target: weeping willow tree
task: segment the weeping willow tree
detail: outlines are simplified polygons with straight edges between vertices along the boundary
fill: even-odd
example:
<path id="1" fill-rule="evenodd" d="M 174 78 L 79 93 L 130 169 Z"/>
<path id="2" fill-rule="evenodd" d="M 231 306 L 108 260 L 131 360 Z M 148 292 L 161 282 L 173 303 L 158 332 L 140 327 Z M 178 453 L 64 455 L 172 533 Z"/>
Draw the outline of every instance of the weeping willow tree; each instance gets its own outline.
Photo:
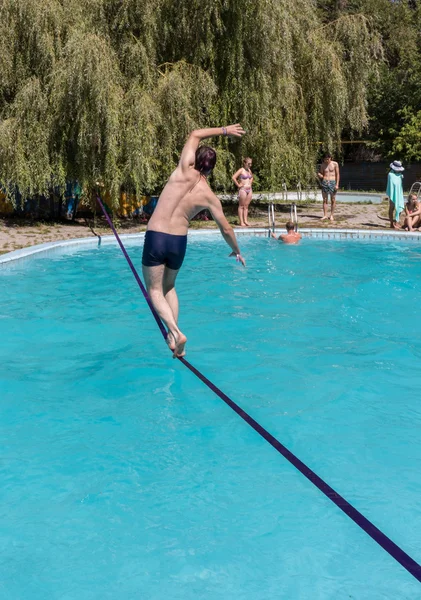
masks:
<path id="1" fill-rule="evenodd" d="M 219 155 L 213 182 L 218 189 L 226 189 L 242 155 L 252 155 L 261 189 L 276 189 L 282 181 L 310 180 L 320 143 L 333 149 L 339 145 L 342 130 L 359 133 L 367 124 L 366 88 L 382 50 L 370 19 L 360 13 L 341 15 L 333 22 L 325 24 L 313 0 L 221 0 L 215 3 L 162 0 L 1 0 L 0 9 L 0 182 L 9 190 L 18 188 L 23 196 L 48 193 L 53 188 L 63 189 L 66 181 L 77 180 L 88 189 L 100 180 L 109 191 L 113 202 L 117 202 L 122 187 L 142 194 L 158 191 L 174 167 L 188 132 L 195 127 L 241 122 L 248 133 L 240 143 L 221 138 L 215 141 Z"/>

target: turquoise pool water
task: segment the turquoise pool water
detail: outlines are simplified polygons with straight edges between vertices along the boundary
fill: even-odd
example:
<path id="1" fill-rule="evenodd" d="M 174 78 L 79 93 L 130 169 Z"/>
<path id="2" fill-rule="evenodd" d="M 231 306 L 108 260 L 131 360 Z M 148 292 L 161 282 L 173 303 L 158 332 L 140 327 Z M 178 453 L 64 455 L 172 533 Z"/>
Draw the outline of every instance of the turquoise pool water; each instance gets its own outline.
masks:
<path id="1" fill-rule="evenodd" d="M 118 247 L 105 247 L 51 258 L 35 258 L 0 272 L 2 299 L 0 311 L 1 469 L 0 596 L 12 600 L 181 599 L 186 600 L 347 599 L 419 599 L 421 585 L 169 354 Z M 249 264 L 245 270 L 228 257 L 224 243 L 200 237 L 191 241 L 179 282 L 182 327 L 188 336 L 188 359 L 419 563 L 421 559 L 421 507 L 420 376 L 421 343 L 418 310 L 421 287 L 421 248 L 404 244 L 304 240 L 299 247 L 287 247 L 268 239 L 241 238 L 241 245 Z M 135 264 L 140 267 L 141 247 L 127 246 Z"/>

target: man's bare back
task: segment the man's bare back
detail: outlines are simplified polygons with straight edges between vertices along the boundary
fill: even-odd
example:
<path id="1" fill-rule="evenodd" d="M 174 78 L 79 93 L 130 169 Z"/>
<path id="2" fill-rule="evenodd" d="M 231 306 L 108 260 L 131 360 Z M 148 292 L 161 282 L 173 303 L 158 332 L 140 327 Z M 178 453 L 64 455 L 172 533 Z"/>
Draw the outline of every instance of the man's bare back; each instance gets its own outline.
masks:
<path id="1" fill-rule="evenodd" d="M 155 210 L 148 224 L 148 229 L 176 235 L 186 235 L 190 220 L 202 210 L 208 209 L 212 212 L 218 210 L 220 203 L 219 199 L 214 195 L 207 182 L 206 177 L 194 169 L 184 174 L 178 165 L 172 174 L 162 192 Z"/>
<path id="2" fill-rule="evenodd" d="M 302 236 L 298 233 L 294 231 L 295 232 L 289 232 L 286 234 L 281 235 L 279 238 L 280 239 L 285 243 L 290 244 L 296 244 L 300 241 Z"/>
<path id="3" fill-rule="evenodd" d="M 286 234 L 281 234 L 278 238 L 273 232 L 271 235 L 274 239 L 278 239 L 287 244 L 296 244 L 300 241 L 302 236 L 295 230 L 295 226 L 293 222 L 289 221 L 285 225 L 287 232 Z"/>

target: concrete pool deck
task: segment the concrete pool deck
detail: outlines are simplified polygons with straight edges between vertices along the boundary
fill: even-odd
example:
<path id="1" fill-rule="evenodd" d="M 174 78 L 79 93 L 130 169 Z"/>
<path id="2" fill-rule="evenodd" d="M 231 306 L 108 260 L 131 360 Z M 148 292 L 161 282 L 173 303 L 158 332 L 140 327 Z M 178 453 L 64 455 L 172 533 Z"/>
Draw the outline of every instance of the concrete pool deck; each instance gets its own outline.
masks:
<path id="1" fill-rule="evenodd" d="M 352 204 L 338 203 L 335 215 L 335 222 L 321 220 L 322 214 L 322 208 L 319 202 L 298 205 L 297 208 L 300 230 L 353 230 L 377 232 L 381 231 L 395 235 L 410 237 L 408 232 L 391 231 L 387 217 L 388 204 L 384 201 L 380 204 Z M 82 219 L 78 219 L 74 222 L 32 222 L 14 218 L 0 218 L 0 255 L 39 244 L 83 238 L 91 238 L 94 244 L 97 240 L 88 224 Z M 147 226 L 134 220 L 120 220 L 116 223 L 119 234 L 132 234 L 144 232 Z M 267 227 L 268 223 L 267 208 L 257 207 L 252 204 L 250 221 L 253 227 L 258 228 Z M 276 207 L 275 218 L 277 227 L 283 230 L 285 222 L 289 219 L 290 204 L 283 204 Z M 192 221 L 191 231 L 216 229 L 213 221 Z M 109 228 L 105 221 L 98 219 L 95 230 L 100 236 L 106 236 L 110 234 Z M 228 219 L 234 228 L 239 221 L 235 215 L 236 206 L 226 208 Z M 249 231 L 237 229 L 238 235 Z M 413 234 L 417 239 L 419 234 Z"/>

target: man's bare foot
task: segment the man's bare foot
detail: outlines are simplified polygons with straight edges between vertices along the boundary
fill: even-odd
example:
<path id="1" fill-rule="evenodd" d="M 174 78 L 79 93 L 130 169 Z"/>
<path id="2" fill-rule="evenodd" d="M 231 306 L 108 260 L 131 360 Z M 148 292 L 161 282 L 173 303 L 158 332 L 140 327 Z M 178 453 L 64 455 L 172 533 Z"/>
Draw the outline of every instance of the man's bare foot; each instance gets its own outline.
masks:
<path id="1" fill-rule="evenodd" d="M 331 222 L 332 221 L 334 221 L 334 218 L 332 214 L 330 217 Z"/>
<path id="2" fill-rule="evenodd" d="M 175 346 L 173 354 L 173 358 L 176 358 L 185 356 L 185 352 L 184 348 L 187 341 L 187 338 L 184 334 L 180 333 L 177 337 L 175 342 Z"/>
<path id="3" fill-rule="evenodd" d="M 320 219 L 322 220 L 326 220 L 329 218 L 327 217 L 329 216 L 325 215 Z"/>
<path id="4" fill-rule="evenodd" d="M 173 333 L 168 332 L 166 340 L 166 342 L 171 350 L 174 351 L 176 345 L 174 337 L 172 334 Z"/>
<path id="5" fill-rule="evenodd" d="M 250 225 L 247 221 L 245 224 L 246 227 L 250 227 Z"/>

